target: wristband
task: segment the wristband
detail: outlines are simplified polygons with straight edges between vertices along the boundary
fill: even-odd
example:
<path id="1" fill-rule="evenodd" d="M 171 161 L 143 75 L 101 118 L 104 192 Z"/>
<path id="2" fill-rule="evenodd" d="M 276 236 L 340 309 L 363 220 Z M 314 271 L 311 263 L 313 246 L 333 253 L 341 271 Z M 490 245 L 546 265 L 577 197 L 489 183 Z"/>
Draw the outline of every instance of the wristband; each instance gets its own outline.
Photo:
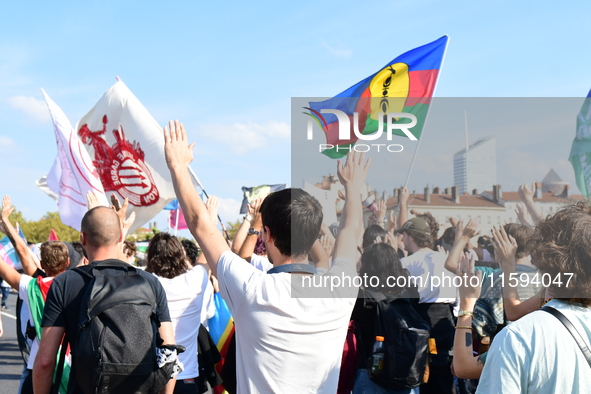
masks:
<path id="1" fill-rule="evenodd" d="M 456 326 L 455 329 L 470 329 L 471 331 L 472 327 L 470 326 Z"/>

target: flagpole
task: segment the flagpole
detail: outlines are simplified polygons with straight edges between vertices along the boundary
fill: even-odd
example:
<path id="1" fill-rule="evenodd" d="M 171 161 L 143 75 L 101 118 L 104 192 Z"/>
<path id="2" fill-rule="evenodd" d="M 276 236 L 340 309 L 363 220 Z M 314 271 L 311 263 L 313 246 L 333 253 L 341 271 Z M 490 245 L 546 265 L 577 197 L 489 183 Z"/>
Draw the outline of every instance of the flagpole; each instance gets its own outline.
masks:
<path id="1" fill-rule="evenodd" d="M 189 173 L 190 173 L 194 180 L 201 189 L 206 198 L 209 199 L 209 197 L 205 189 L 197 176 L 193 170 L 189 165 L 188 167 Z M 227 240 L 230 241 L 230 238 L 225 226 L 218 213 L 217 218 L 221 225 L 222 229 L 222 230 Z"/>
<path id="2" fill-rule="evenodd" d="M 417 154 L 419 147 L 424 135 L 424 132 L 426 128 L 427 122 L 429 115 L 430 110 L 426 115 L 425 121 L 423 125 L 423 130 L 416 146 L 407 176 L 403 187 L 407 187 Z M 450 39 L 449 35 L 444 35 L 448 38 L 446 44 L 442 58 L 442 60 L 436 82 L 433 91 L 431 98 L 435 96 L 436 89 L 440 78 L 441 70 L 442 70 Z"/>
<path id="3" fill-rule="evenodd" d="M 178 228 L 179 219 L 180 213 L 180 203 L 176 211 L 175 226 L 175 236 L 177 236 Z"/>

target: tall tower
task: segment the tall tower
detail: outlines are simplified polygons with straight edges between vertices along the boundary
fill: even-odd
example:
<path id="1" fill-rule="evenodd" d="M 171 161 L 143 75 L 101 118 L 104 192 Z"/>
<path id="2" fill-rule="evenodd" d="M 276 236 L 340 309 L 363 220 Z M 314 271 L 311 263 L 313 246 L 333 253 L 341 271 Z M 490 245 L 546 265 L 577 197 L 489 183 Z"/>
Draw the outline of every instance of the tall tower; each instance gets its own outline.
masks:
<path id="1" fill-rule="evenodd" d="M 497 183 L 496 154 L 496 141 L 494 136 L 490 136 L 482 139 L 469 146 L 467 149 L 463 149 L 454 154 L 454 184 L 458 186 L 461 194 L 466 192 L 471 193 L 475 189 L 480 193 L 486 190 L 491 190 L 493 185 Z"/>

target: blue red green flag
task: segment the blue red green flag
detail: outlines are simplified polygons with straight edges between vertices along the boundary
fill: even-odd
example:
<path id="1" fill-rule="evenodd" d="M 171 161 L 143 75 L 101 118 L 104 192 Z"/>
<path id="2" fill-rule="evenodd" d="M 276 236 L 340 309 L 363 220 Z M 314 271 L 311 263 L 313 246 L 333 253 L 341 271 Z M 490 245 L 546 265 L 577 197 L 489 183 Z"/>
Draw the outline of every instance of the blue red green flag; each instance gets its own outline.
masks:
<path id="1" fill-rule="evenodd" d="M 382 116 L 387 113 L 411 113 L 417 118 L 417 124 L 408 130 L 418 139 L 421 135 L 448 41 L 448 36 L 443 36 L 437 40 L 423 46 L 411 50 L 397 57 L 377 72 L 354 85 L 333 98 L 320 102 L 310 102 L 307 115 L 312 116 L 325 132 L 327 145 L 334 146 L 321 152 L 332 158 L 339 158 L 346 155 L 358 139 L 353 130 L 354 114 L 358 113 L 358 130 L 365 135 L 373 134 L 386 124 Z M 351 127 L 350 139 L 340 140 L 338 122 L 336 114 L 322 114 L 321 109 L 336 109 L 342 111 L 348 116 Z M 393 119 L 392 124 L 407 124 L 411 122 L 410 118 L 400 117 Z M 402 131 L 394 129 L 393 134 L 406 136 Z"/>

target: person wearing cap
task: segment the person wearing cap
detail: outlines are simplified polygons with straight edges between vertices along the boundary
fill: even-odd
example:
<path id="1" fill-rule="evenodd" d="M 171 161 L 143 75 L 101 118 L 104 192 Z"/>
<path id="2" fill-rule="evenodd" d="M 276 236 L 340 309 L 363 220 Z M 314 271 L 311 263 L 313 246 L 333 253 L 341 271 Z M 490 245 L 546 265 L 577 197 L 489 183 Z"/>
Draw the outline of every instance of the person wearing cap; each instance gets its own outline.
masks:
<path id="1" fill-rule="evenodd" d="M 428 393 L 452 393 L 454 384 L 453 377 L 450 370 L 451 358 L 450 353 L 453 347 L 454 329 L 453 306 L 457 298 L 457 290 L 451 283 L 453 276 L 444 267 L 446 255 L 432 250 L 434 242 L 429 224 L 423 218 L 415 217 L 406 222 L 396 232 L 402 234 L 402 242 L 409 255 L 401 260 L 401 265 L 410 272 L 411 283 L 416 283 L 419 291 L 419 302 L 417 306 L 417 311 L 431 326 L 431 337 L 430 360 L 430 370 L 429 381 L 421 386 L 421 394 Z"/>

